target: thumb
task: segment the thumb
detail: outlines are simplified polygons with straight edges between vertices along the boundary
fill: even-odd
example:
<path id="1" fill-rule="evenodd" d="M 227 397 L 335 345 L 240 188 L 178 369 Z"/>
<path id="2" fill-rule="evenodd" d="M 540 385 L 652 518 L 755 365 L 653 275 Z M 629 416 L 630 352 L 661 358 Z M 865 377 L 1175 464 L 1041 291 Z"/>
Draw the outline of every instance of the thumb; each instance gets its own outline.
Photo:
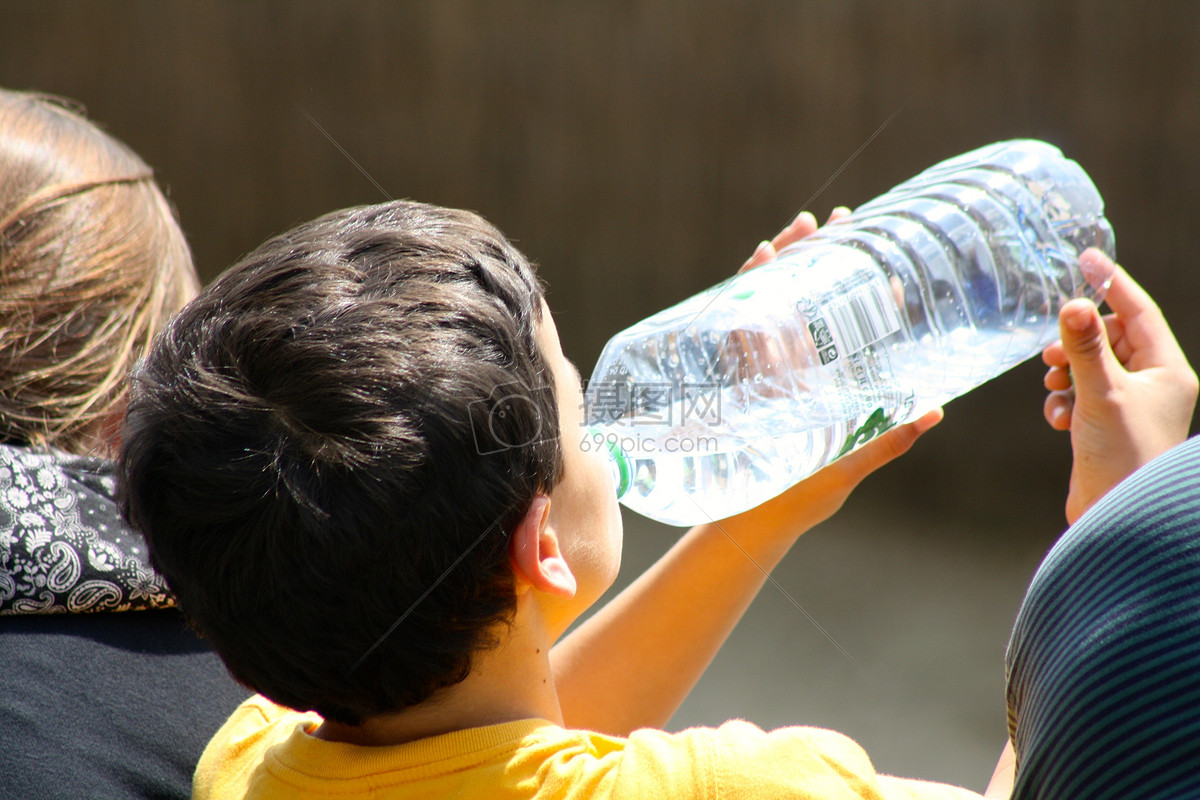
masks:
<path id="1" fill-rule="evenodd" d="M 838 460 L 834 461 L 831 467 L 836 467 L 853 476 L 855 484 L 871 473 L 907 452 L 921 436 L 940 422 L 945 414 L 940 407 L 925 414 L 913 422 L 894 427 Z"/>
<path id="2" fill-rule="evenodd" d="M 1090 391 L 1102 393 L 1111 386 L 1118 371 L 1123 369 L 1111 349 L 1106 328 L 1094 303 L 1085 299 L 1076 299 L 1065 304 L 1059 314 L 1060 335 L 1064 352 L 1070 365 L 1072 381 L 1077 390 Z"/>

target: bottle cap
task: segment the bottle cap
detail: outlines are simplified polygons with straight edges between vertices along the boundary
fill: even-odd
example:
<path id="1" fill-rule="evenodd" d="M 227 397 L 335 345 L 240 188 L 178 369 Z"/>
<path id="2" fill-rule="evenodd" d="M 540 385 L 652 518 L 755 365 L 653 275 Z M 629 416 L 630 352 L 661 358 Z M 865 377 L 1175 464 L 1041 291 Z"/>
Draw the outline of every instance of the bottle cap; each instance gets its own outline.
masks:
<path id="1" fill-rule="evenodd" d="M 602 429 L 593 426 L 589 428 L 593 438 L 600 445 L 602 450 L 608 455 L 613 477 L 613 481 L 618 500 L 627 493 L 631 485 L 632 479 L 631 467 L 628 456 L 620 446 L 615 436 L 607 435 Z"/>

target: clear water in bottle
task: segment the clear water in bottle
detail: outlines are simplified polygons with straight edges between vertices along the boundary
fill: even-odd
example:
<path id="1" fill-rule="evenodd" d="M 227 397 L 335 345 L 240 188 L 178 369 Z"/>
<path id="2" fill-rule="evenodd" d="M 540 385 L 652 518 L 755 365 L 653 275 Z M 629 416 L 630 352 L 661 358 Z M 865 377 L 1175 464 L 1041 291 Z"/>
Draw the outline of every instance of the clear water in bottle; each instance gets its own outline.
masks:
<path id="1" fill-rule="evenodd" d="M 1108 276 L 1082 276 L 1077 256 L 1090 246 L 1114 255 L 1114 238 L 1097 191 L 1081 168 L 1044 142 L 1021 140 L 995 144 L 936 165 L 784 251 L 777 260 L 708 289 L 619 333 L 604 347 L 585 394 L 590 428 L 580 446 L 610 451 L 625 506 L 667 524 L 688 525 L 729 516 L 759 504 L 894 425 L 910 421 L 1034 355 L 1057 338 L 1057 311 L 1066 300 L 1085 295 L 1100 301 Z"/>

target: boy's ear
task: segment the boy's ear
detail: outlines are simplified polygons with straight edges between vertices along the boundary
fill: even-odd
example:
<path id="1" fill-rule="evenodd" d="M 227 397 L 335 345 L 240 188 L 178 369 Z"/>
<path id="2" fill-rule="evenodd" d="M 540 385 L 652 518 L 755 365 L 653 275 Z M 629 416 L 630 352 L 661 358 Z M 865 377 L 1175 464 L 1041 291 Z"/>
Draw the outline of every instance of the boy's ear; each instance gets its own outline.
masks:
<path id="1" fill-rule="evenodd" d="M 550 504 L 549 496 L 539 493 L 534 498 L 524 516 L 513 531 L 509 547 L 510 559 L 517 579 L 539 591 L 568 598 L 574 596 L 577 586 L 575 577 L 560 550 L 556 532 L 548 525 Z"/>

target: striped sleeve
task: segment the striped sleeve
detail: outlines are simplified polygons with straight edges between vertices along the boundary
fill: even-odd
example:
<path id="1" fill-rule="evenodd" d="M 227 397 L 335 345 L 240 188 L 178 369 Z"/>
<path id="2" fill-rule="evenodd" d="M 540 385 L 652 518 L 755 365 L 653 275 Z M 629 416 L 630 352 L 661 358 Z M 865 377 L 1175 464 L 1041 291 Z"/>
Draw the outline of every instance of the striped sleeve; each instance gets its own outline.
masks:
<path id="1" fill-rule="evenodd" d="M 1170 800 L 1200 796 L 1200 439 L 1192 439 L 1145 466 L 1107 495 L 1060 539 L 1038 569 L 1017 617 L 1006 660 L 1009 726 L 1018 761 L 1013 799 Z"/>

